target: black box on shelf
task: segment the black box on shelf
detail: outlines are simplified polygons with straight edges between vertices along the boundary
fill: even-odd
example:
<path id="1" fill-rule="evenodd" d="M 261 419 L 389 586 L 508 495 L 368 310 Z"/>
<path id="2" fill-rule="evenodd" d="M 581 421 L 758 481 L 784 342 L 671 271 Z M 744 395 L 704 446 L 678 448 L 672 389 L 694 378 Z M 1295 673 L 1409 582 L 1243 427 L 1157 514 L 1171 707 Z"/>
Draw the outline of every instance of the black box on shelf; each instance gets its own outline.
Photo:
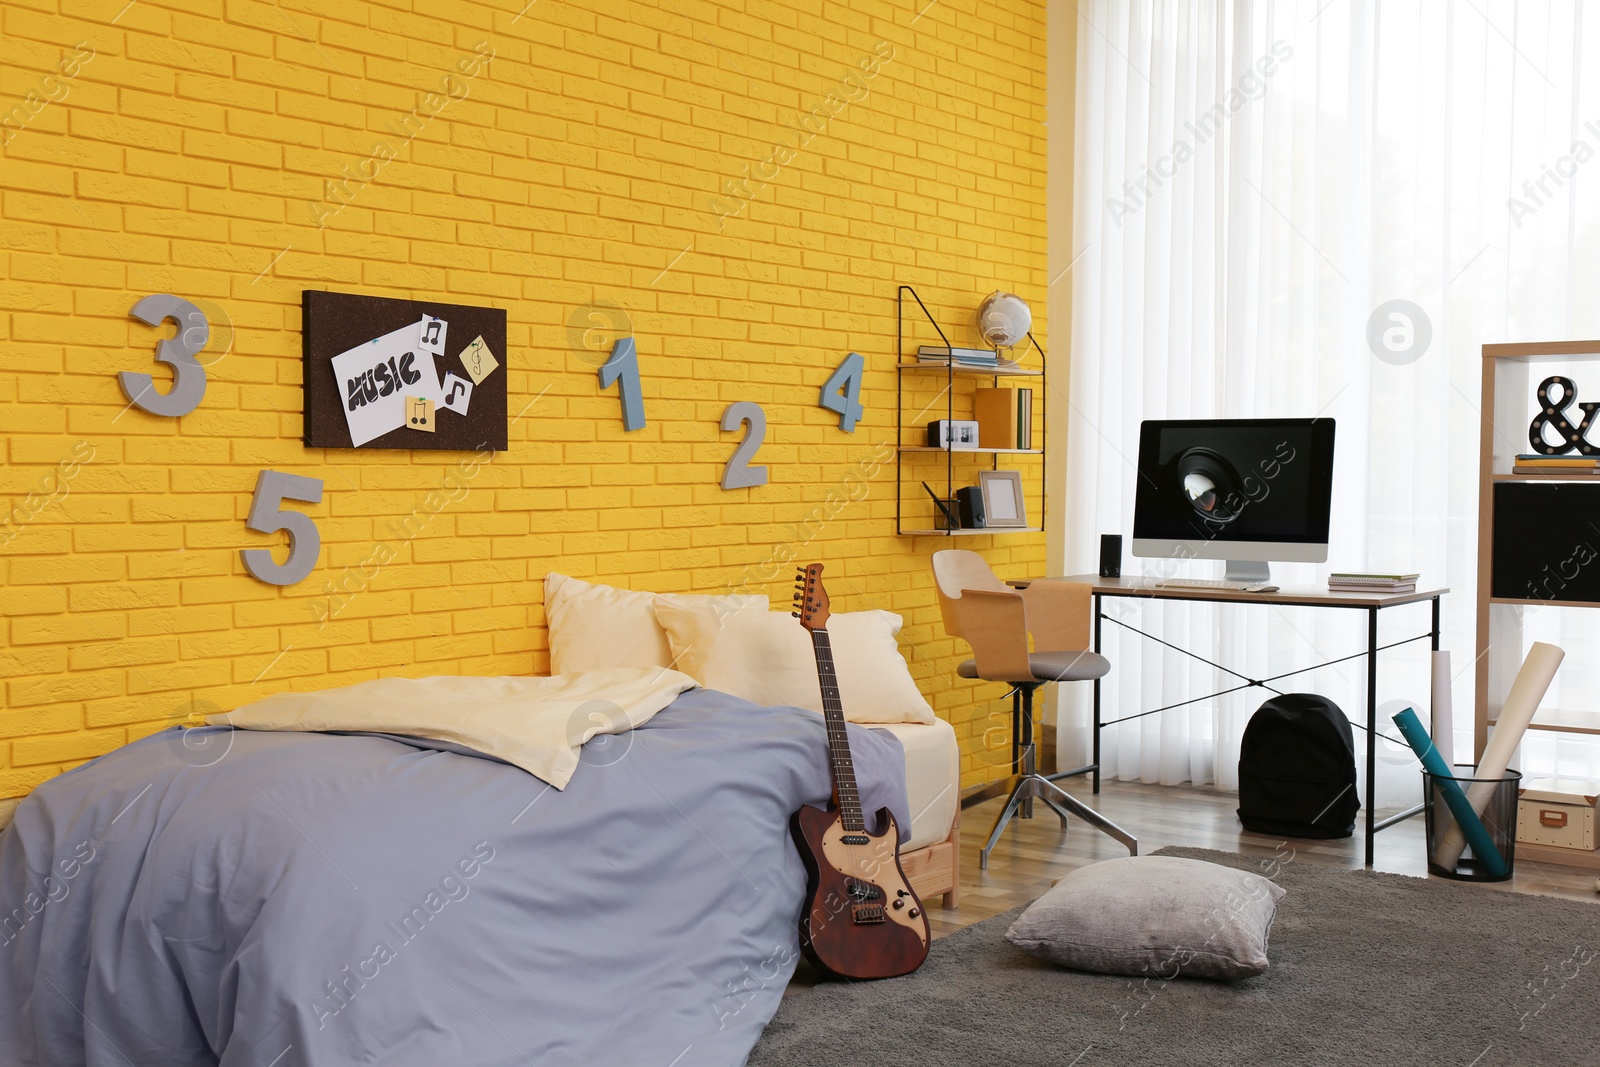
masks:
<path id="1" fill-rule="evenodd" d="M 1494 484 L 1491 597 L 1523 600 L 1600 603 L 1600 485 L 1569 483 L 1498 482 Z"/>

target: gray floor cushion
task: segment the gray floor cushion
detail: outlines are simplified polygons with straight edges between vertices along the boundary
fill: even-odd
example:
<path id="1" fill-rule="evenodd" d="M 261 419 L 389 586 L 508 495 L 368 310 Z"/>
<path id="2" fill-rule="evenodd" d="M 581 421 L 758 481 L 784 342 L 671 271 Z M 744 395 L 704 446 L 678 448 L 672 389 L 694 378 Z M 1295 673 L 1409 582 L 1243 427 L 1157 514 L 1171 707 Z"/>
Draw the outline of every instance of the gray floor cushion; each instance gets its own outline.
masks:
<path id="1" fill-rule="evenodd" d="M 1198 860 L 1159 856 L 1107 860 L 1072 872 L 1030 906 L 1007 931 L 1006 939 L 1036 956 L 1075 969 L 1102 973 L 1171 978 L 1180 976 L 1230 980 L 1257 975 L 1268 969 L 1267 943 L 1278 900 L 1285 891 L 1262 876 Z"/>

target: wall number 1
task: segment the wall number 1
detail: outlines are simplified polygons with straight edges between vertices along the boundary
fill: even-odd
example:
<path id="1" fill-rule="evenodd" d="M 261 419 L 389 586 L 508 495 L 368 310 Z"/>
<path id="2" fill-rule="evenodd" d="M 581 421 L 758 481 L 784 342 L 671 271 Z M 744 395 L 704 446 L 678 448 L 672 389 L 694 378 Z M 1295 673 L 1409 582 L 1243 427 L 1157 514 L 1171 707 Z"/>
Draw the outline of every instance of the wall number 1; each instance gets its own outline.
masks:
<path id="1" fill-rule="evenodd" d="M 859 398 L 864 364 L 863 357 L 856 353 L 850 353 L 835 370 L 822 387 L 819 404 L 824 409 L 838 413 L 840 428 L 847 432 L 854 432 L 858 420 L 862 417 L 864 410 Z"/>
<path id="2" fill-rule="evenodd" d="M 241 549 L 240 554 L 246 569 L 261 582 L 280 586 L 292 585 L 304 579 L 314 567 L 320 552 L 320 533 L 311 517 L 301 512 L 282 509 L 281 504 L 286 499 L 312 503 L 321 502 L 324 484 L 322 479 L 263 469 L 259 473 L 246 524 L 249 529 L 264 533 L 288 531 L 291 551 L 282 565 L 275 562 L 270 551 L 263 549 Z"/>
<path id="3" fill-rule="evenodd" d="M 632 336 L 619 338 L 613 345 L 610 357 L 598 370 L 600 387 L 604 389 L 619 382 L 619 396 L 622 407 L 624 428 L 628 431 L 640 429 L 646 425 L 642 396 L 641 382 L 635 340 Z"/>

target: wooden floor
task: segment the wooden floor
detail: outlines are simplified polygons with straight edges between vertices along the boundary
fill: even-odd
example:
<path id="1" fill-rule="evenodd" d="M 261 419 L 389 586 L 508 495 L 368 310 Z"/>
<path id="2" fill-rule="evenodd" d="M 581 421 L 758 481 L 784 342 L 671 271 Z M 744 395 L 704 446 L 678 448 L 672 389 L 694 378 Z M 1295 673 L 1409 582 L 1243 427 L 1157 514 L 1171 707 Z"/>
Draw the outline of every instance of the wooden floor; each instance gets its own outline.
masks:
<path id="1" fill-rule="evenodd" d="M 1032 901 L 1071 870 L 1095 861 L 1128 855 L 1124 847 L 1075 818 L 1064 832 L 1054 814 L 1039 804 L 1033 820 L 1014 820 L 996 846 L 988 871 L 979 869 L 979 853 L 1004 802 L 998 797 L 962 812 L 961 904 L 957 911 L 942 910 L 934 900 L 928 914 L 936 937 Z M 1237 794 L 1190 786 L 1169 787 L 1106 781 L 1097 797 L 1085 779 L 1063 784 L 1081 801 L 1098 810 L 1138 838 L 1141 856 L 1167 845 L 1182 845 L 1259 856 L 1268 864 L 1306 862 L 1360 869 L 1364 859 L 1361 831 L 1351 838 L 1329 841 L 1287 840 L 1244 832 L 1236 817 Z M 1519 861 L 1512 882 L 1481 885 L 1482 892 L 1524 892 L 1598 901 L 1595 872 Z M 1375 844 L 1375 870 L 1426 877 L 1424 820 L 1420 815 L 1378 833 Z"/>

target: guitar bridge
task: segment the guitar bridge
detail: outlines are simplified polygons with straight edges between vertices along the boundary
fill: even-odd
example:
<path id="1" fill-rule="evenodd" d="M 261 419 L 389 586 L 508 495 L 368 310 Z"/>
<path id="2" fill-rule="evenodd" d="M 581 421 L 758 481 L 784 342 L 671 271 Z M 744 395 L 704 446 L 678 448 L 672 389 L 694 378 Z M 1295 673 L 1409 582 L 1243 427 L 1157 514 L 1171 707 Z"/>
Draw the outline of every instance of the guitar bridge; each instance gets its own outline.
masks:
<path id="1" fill-rule="evenodd" d="M 856 905 L 853 909 L 854 922 L 858 925 L 867 925 L 883 923 L 886 919 L 886 913 L 884 907 L 876 905 Z"/>

